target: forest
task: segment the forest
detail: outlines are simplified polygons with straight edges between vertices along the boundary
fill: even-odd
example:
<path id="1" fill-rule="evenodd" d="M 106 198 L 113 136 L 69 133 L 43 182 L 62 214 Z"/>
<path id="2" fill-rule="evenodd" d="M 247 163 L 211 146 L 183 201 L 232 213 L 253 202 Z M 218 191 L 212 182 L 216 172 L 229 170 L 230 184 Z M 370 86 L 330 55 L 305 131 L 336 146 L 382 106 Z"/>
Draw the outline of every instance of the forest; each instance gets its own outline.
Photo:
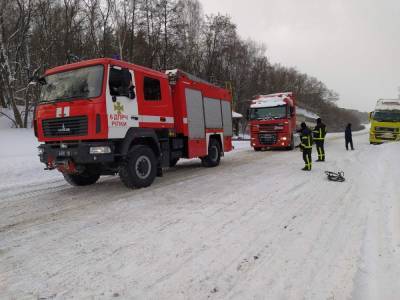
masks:
<path id="1" fill-rule="evenodd" d="M 231 90 L 234 102 L 233 109 L 245 115 L 251 99 L 256 95 L 287 91 L 295 92 L 299 106 L 315 112 L 322 118 L 331 131 L 342 131 L 346 123 L 351 122 L 355 130 L 361 128 L 358 112 L 339 108 L 336 104 L 340 96 L 317 78 L 303 73 L 292 67 L 287 67 L 269 60 L 267 56 L 267 47 L 262 43 L 241 37 L 238 33 L 237 26 L 228 15 L 221 14 L 211 15 L 204 14 L 201 3 L 197 0 L 0 0 L 0 115 L 10 119 L 14 127 L 30 127 L 30 118 L 40 94 L 40 85 L 35 81 L 48 68 L 87 59 L 103 57 L 117 57 L 130 62 L 159 70 L 180 68 L 199 77 Z"/>

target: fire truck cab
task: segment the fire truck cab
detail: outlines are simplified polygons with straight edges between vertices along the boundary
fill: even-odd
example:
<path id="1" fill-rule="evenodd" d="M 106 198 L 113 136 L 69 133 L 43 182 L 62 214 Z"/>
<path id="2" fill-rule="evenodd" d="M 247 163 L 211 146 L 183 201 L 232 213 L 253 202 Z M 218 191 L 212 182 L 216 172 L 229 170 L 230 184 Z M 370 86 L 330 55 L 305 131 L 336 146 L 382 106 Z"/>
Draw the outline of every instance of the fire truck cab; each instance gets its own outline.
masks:
<path id="1" fill-rule="evenodd" d="M 130 188 L 138 188 L 150 186 L 157 175 L 162 176 L 162 168 L 175 166 L 180 158 L 201 158 L 203 165 L 207 167 L 217 166 L 223 153 L 231 150 L 232 123 L 231 114 L 231 96 L 228 91 L 201 80 L 180 70 L 175 70 L 164 73 L 118 60 L 104 58 L 86 61 L 49 69 L 39 81 L 42 85 L 42 91 L 35 114 L 34 122 L 35 134 L 42 143 L 39 147 L 39 159 L 46 165 L 46 169 L 58 169 L 69 183 L 76 185 L 87 185 L 95 183 L 101 175 L 112 175 L 119 174 L 123 183 Z"/>

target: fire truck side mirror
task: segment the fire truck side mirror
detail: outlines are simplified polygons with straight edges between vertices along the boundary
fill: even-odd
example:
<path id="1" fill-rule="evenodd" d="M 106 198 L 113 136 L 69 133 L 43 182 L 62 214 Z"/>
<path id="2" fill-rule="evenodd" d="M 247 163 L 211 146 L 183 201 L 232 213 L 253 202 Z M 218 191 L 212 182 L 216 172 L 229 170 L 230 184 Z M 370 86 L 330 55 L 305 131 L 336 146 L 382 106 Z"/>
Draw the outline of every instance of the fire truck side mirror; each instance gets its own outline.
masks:
<path id="1" fill-rule="evenodd" d="M 371 121 L 373 117 L 373 112 L 369 112 L 369 121 Z"/>
<path id="2" fill-rule="evenodd" d="M 247 109 L 246 114 L 246 120 L 250 120 L 250 109 Z"/>

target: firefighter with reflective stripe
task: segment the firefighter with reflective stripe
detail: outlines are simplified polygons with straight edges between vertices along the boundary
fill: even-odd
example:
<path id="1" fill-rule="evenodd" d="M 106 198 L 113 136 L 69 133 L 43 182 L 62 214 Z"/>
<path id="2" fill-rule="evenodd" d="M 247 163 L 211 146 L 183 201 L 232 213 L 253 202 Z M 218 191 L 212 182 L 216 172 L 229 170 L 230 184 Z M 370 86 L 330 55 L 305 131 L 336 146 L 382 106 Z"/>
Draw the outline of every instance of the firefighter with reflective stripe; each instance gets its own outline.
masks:
<path id="1" fill-rule="evenodd" d="M 314 129 L 313 132 L 313 140 L 315 141 L 317 153 L 318 153 L 318 162 L 325 161 L 325 157 L 324 142 L 326 134 L 326 126 L 319 117 L 317 120 L 317 124 Z"/>
<path id="2" fill-rule="evenodd" d="M 301 141 L 300 148 L 302 150 L 303 154 L 303 159 L 305 163 L 305 167 L 301 170 L 306 171 L 311 171 L 312 167 L 312 155 L 311 157 L 312 151 L 313 139 L 311 130 L 307 127 L 306 123 L 302 122 L 304 123 L 301 123 L 300 136 Z"/>

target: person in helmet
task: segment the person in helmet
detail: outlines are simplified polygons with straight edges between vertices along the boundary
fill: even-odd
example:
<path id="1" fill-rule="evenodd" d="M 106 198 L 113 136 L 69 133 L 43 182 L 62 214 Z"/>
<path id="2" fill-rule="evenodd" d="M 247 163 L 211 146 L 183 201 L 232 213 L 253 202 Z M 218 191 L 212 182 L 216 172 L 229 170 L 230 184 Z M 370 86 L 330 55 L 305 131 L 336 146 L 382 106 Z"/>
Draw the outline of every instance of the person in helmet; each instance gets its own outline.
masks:
<path id="1" fill-rule="evenodd" d="M 322 122 L 321 118 L 317 118 L 317 124 L 314 129 L 313 132 L 313 140 L 315 141 L 317 153 L 318 155 L 318 160 L 316 161 L 320 162 L 325 161 L 325 157 L 324 142 L 326 134 L 326 125 Z"/>
<path id="2" fill-rule="evenodd" d="M 305 167 L 301 170 L 306 171 L 311 171 L 312 167 L 312 156 L 311 158 L 312 151 L 313 139 L 311 130 L 308 128 L 305 122 L 301 122 L 300 137 L 301 141 L 300 148 L 303 153 L 303 159 L 305 163 Z"/>

